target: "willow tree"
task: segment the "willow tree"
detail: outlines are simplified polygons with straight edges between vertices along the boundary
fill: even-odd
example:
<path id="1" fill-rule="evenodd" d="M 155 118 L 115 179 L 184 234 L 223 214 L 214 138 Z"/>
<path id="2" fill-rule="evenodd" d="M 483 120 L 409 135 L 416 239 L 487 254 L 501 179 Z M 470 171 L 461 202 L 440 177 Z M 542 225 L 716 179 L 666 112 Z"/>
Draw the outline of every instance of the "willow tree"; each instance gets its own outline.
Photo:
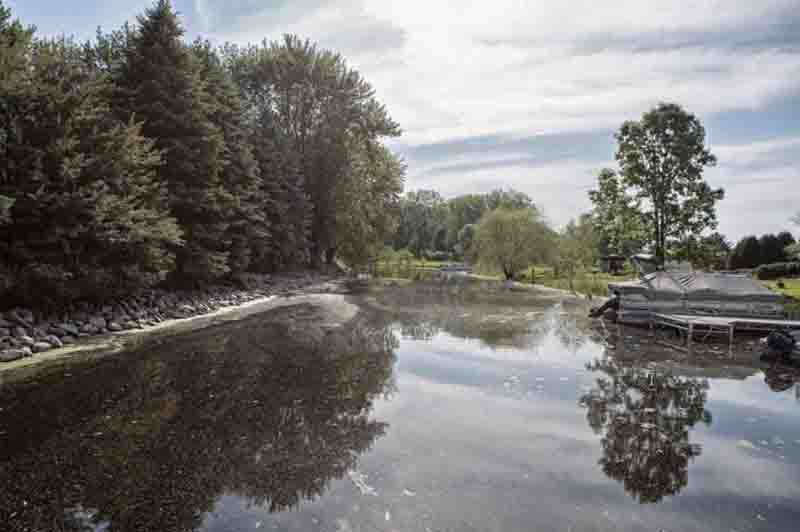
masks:
<path id="1" fill-rule="evenodd" d="M 518 272 L 528 267 L 534 262 L 546 259 L 552 248 L 552 232 L 547 226 L 540 214 L 535 208 L 517 209 L 500 208 L 486 213 L 479 222 L 476 229 L 477 252 L 480 262 L 488 267 L 495 268 L 501 271 L 507 280 L 512 280 Z"/>
<path id="2" fill-rule="evenodd" d="M 717 227 L 715 205 L 723 196 L 722 189 L 713 189 L 702 179 L 705 168 L 716 164 L 716 157 L 705 147 L 705 130 L 697 117 L 675 104 L 662 103 L 642 116 L 641 120 L 625 122 L 615 136 L 618 144 L 616 156 L 620 169 L 620 183 L 622 190 L 637 202 L 634 211 L 649 233 L 653 251 L 663 262 L 668 239 L 678 239 Z"/>

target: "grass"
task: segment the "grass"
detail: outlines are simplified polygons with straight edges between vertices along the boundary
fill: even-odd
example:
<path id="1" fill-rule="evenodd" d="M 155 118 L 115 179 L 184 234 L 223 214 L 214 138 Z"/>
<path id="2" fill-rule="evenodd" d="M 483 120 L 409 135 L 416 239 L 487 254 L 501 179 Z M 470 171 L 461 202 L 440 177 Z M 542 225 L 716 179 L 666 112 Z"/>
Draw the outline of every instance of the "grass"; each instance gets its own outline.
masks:
<path id="1" fill-rule="evenodd" d="M 601 296 L 608 296 L 608 283 L 622 282 L 636 277 L 629 271 L 617 276 L 604 273 L 584 272 L 580 272 L 575 275 L 572 286 L 576 292 L 586 295 Z M 523 280 L 550 287 L 565 290 L 570 290 L 570 281 L 566 274 L 563 273 L 556 275 L 552 268 L 535 266 L 533 269 L 533 275 L 531 275 L 531 269 L 523 273 Z"/>
<path id="2" fill-rule="evenodd" d="M 778 288 L 778 281 L 763 281 L 764 284 L 773 290 L 781 293 L 785 295 L 800 299 L 800 279 L 786 279 L 782 280 L 785 288 Z"/>
<path id="3" fill-rule="evenodd" d="M 790 314 L 800 313 L 800 279 L 796 278 L 797 279 L 785 279 L 781 280 L 784 286 L 782 289 L 778 287 L 778 281 L 761 281 L 771 289 L 787 296 L 793 297 L 796 301 L 793 302 L 786 305 L 786 309 Z"/>

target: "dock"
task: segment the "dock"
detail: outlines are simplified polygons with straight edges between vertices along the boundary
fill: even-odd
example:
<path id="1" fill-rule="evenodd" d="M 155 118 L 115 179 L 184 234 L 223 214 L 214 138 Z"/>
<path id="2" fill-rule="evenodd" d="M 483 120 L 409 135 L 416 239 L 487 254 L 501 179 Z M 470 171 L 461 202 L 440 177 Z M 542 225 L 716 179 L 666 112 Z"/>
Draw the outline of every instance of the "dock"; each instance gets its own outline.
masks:
<path id="1" fill-rule="evenodd" d="M 735 332 L 761 333 L 766 334 L 775 330 L 800 330 L 800 321 L 766 319 L 746 317 L 701 316 L 695 315 L 673 314 L 664 314 L 656 313 L 651 316 L 651 328 L 664 327 L 675 329 L 686 335 L 687 346 L 691 346 L 692 339 L 697 335 L 703 335 L 703 340 L 713 336 L 727 336 L 729 344 L 733 345 Z"/>

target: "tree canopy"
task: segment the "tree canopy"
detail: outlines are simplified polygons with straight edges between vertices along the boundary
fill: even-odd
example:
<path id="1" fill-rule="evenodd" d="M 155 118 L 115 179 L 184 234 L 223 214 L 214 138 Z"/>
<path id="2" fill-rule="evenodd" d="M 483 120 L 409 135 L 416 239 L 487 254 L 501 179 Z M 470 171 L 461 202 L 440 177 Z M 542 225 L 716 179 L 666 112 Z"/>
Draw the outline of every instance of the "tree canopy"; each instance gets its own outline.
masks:
<path id="1" fill-rule="evenodd" d="M 431 190 L 410 191 L 401 199 L 399 224 L 391 243 L 395 249 L 407 248 L 417 257 L 440 255 L 470 259 L 473 230 L 466 227 L 476 225 L 486 212 L 503 207 L 511 209 L 522 209 L 535 208 L 533 200 L 524 193 L 511 189 L 497 189 L 485 194 L 470 194 L 444 199 L 437 191 Z"/>
<path id="2" fill-rule="evenodd" d="M 476 227 L 477 254 L 480 262 L 488 267 L 501 271 L 507 280 L 513 279 L 518 272 L 535 262 L 545 260 L 551 251 L 552 233 L 535 208 L 516 209 L 503 207 L 485 213 Z"/>
<path id="3" fill-rule="evenodd" d="M 53 302 L 108 296 L 162 283 L 210 283 L 251 271 L 268 272 L 319 264 L 323 257 L 332 262 L 338 252 L 349 264 L 371 260 L 395 233 L 405 172 L 404 162 L 383 143 L 401 132 L 366 80 L 341 55 L 294 36 L 256 45 L 215 47 L 201 38 L 186 43 L 182 23 L 169 0 L 158 0 L 135 21 L 81 45 L 67 38 L 40 39 L 0 2 L 0 292 L 4 305 L 31 301 L 36 293 Z"/>
<path id="4" fill-rule="evenodd" d="M 616 134 L 617 146 L 616 159 L 620 169 L 618 177 L 613 171 L 604 170 L 600 175 L 597 189 L 589 193 L 602 224 L 609 223 L 609 228 L 603 230 L 618 250 L 622 247 L 620 242 L 638 234 L 638 228 L 643 228 L 654 253 L 663 261 L 669 239 L 688 241 L 689 236 L 698 237 L 703 231 L 716 229 L 717 223 L 715 204 L 724 197 L 723 189 L 713 189 L 703 178 L 703 169 L 716 164 L 716 158 L 705 146 L 705 131 L 698 118 L 676 104 L 662 103 L 642 116 L 641 120 L 624 122 Z"/>

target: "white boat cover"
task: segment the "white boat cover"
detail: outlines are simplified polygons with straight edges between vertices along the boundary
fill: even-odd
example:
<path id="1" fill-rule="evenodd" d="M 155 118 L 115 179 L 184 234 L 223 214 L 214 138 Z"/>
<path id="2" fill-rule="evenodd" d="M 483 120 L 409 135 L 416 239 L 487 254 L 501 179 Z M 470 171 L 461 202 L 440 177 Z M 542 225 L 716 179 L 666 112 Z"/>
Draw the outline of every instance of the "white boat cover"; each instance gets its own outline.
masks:
<path id="1" fill-rule="evenodd" d="M 649 300 L 726 301 L 736 301 L 781 304 L 785 302 L 784 296 L 769 289 L 746 275 L 697 272 L 671 272 L 659 271 L 646 275 L 641 279 L 633 281 L 609 284 L 609 291 L 618 290 L 622 297 L 636 295 L 640 295 Z"/>

